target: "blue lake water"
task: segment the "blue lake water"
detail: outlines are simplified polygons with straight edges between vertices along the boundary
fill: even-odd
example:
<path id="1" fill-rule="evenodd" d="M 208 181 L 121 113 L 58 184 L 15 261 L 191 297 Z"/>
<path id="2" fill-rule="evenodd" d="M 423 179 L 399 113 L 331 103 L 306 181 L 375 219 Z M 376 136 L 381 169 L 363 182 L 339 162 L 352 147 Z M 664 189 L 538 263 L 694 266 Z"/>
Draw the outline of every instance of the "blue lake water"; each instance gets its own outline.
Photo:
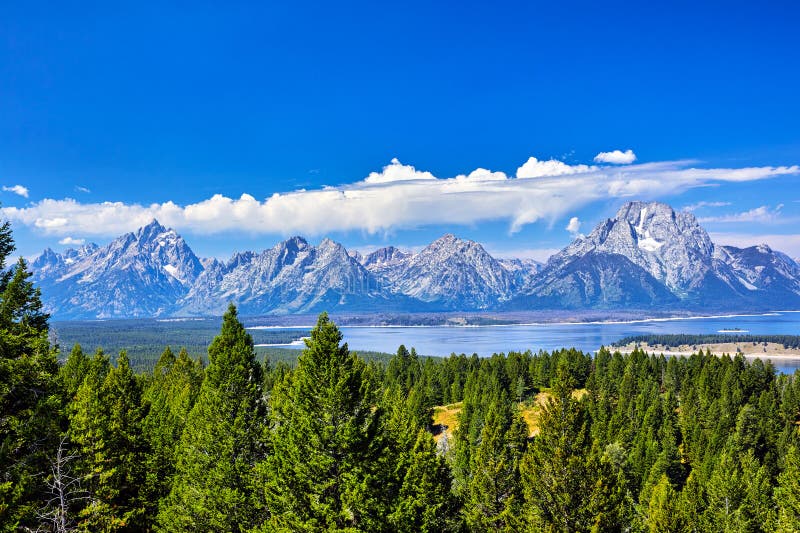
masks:
<path id="1" fill-rule="evenodd" d="M 586 351 L 594 351 L 602 345 L 609 345 L 624 337 L 632 335 L 665 333 L 712 334 L 720 330 L 738 328 L 752 334 L 800 334 L 800 312 L 777 312 L 766 315 L 684 319 L 664 319 L 626 323 L 535 324 L 527 325 L 456 327 L 452 326 L 432 327 L 341 327 L 345 340 L 353 351 L 366 350 L 394 353 L 401 343 L 408 348 L 414 347 L 419 354 L 445 356 L 454 353 L 476 354 L 483 356 L 501 352 L 532 350 L 550 350 L 565 347 L 573 347 Z M 791 372 L 800 367 L 800 360 L 776 360 L 772 361 L 781 372 Z"/>

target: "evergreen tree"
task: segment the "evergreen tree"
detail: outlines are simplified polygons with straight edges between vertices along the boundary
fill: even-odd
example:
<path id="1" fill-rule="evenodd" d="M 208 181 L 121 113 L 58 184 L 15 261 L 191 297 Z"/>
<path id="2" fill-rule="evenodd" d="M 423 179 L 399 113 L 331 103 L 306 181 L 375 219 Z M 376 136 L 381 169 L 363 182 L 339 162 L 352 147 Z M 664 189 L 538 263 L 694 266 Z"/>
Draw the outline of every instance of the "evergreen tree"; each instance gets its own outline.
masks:
<path id="1" fill-rule="evenodd" d="M 9 223 L 5 222 L 0 227 L 0 531 L 13 531 L 23 527 L 35 527 L 35 512 L 42 505 L 41 496 L 47 489 L 48 459 L 58 443 L 62 396 L 58 388 L 56 355 L 48 341 L 48 315 L 43 312 L 39 290 L 33 286 L 25 261 L 21 258 L 13 268 L 7 270 L 7 260 L 15 248 Z"/>
<path id="2" fill-rule="evenodd" d="M 91 497 L 88 505 L 80 512 L 82 529 L 89 531 L 140 531 L 145 525 L 144 504 L 140 497 L 139 491 L 144 480 L 144 469 L 147 450 L 142 434 L 141 425 L 143 415 L 140 386 L 130 367 L 127 355 L 123 351 L 118 358 L 116 367 L 108 369 L 108 360 L 100 351 L 95 357 L 92 369 L 79 389 L 74 405 L 70 428 L 71 439 L 78 446 L 82 456 L 82 472 Z"/>
<path id="3" fill-rule="evenodd" d="M 458 508 L 457 501 L 451 491 L 451 473 L 445 461 L 437 452 L 435 443 L 430 434 L 423 430 L 419 430 L 416 441 L 409 457 L 409 463 L 392 514 L 387 517 L 391 528 L 399 533 L 428 532 L 432 533 L 456 530 L 458 525 L 457 518 Z"/>
<path id="4" fill-rule="evenodd" d="M 76 394 L 87 374 L 91 365 L 91 359 L 85 355 L 80 344 L 75 344 L 64 364 L 59 370 L 59 378 L 67 401 L 73 401 Z"/>
<path id="5" fill-rule="evenodd" d="M 380 468 L 388 462 L 380 460 L 384 441 L 381 430 L 382 410 L 376 407 L 376 392 L 365 363 L 349 351 L 338 329 L 324 312 L 319 318 L 293 373 L 274 389 L 272 398 L 275 421 L 273 440 L 274 452 L 260 469 L 265 479 L 267 504 L 273 514 L 268 527 L 283 530 L 308 531 L 358 529 L 373 530 L 386 529 L 386 510 L 390 503 L 383 496 L 382 487 L 390 474 Z"/>
<path id="6" fill-rule="evenodd" d="M 148 507 L 148 519 L 153 522 L 159 501 L 169 494 L 172 484 L 177 460 L 176 453 L 180 438 L 203 379 L 203 370 L 200 362 L 191 360 L 186 350 L 182 349 L 176 358 L 168 346 L 156 364 L 150 381 L 143 395 L 143 401 L 149 408 L 143 423 L 143 433 L 150 449 L 146 462 L 146 482 L 142 490 Z"/>
<path id="7" fill-rule="evenodd" d="M 650 493 L 650 499 L 647 505 L 647 509 L 644 526 L 644 529 L 650 533 L 677 533 L 683 531 L 685 525 L 682 520 L 683 516 L 679 511 L 680 501 L 678 495 L 666 474 L 662 474 L 658 482 Z"/>
<path id="8" fill-rule="evenodd" d="M 255 463 L 265 456 L 266 408 L 262 392 L 263 380 L 261 365 L 256 361 L 252 339 L 238 319 L 235 307 L 231 304 L 224 316 L 221 332 L 208 347 L 209 362 L 199 394 L 190 412 L 176 452 L 177 460 L 175 477 L 169 495 L 159 511 L 158 522 L 164 531 L 242 531 L 251 528 L 257 521 L 257 507 L 253 504 L 252 469 Z"/>
<path id="9" fill-rule="evenodd" d="M 590 507 L 594 476 L 587 466 L 587 459 L 590 454 L 590 444 L 588 438 L 588 423 L 585 407 L 571 396 L 573 379 L 562 372 L 554 385 L 554 397 L 542 410 L 539 420 L 540 432 L 534 438 L 521 464 L 521 474 L 529 523 L 532 531 L 554 531 L 573 532 L 589 530 L 594 522 Z"/>
<path id="10" fill-rule="evenodd" d="M 776 531 L 780 533 L 795 533 L 800 532 L 800 454 L 795 446 L 789 449 L 784 459 L 784 469 L 778 477 L 778 484 L 775 490 L 775 499 L 777 503 L 777 526 Z"/>
<path id="11" fill-rule="evenodd" d="M 471 477 L 468 487 L 468 497 L 465 508 L 467 522 L 473 530 L 514 531 L 520 528 L 521 522 L 519 514 L 522 502 L 522 492 L 520 484 L 519 464 L 525 449 L 528 430 L 527 426 L 511 404 L 504 391 L 489 407 L 480 437 L 480 443 L 472 456 Z"/>

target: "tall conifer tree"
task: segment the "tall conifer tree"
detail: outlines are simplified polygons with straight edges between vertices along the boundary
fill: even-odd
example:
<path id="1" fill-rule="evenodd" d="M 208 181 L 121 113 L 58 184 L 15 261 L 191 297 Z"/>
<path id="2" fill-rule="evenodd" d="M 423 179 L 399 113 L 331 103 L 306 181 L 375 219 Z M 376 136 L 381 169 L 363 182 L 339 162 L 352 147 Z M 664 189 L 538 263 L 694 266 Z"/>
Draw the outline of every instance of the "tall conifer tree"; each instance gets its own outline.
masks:
<path id="1" fill-rule="evenodd" d="M 158 521 L 164 531 L 242 531 L 251 528 L 256 522 L 257 511 L 252 499 L 252 470 L 255 463 L 265 455 L 266 408 L 262 390 L 263 382 L 262 367 L 256 360 L 252 339 L 238 319 L 235 307 L 231 304 L 224 316 L 221 332 L 209 346 L 209 364 L 196 401 L 190 413 L 177 450 L 176 473 L 170 493 L 159 512 Z"/>
<path id="2" fill-rule="evenodd" d="M 281 530 L 308 531 L 357 529 L 380 530 L 388 518 L 380 513 L 386 509 L 388 503 L 381 497 L 383 488 L 380 455 L 382 451 L 381 425 L 382 413 L 376 406 L 376 391 L 363 361 L 349 351 L 346 344 L 341 345 L 342 334 L 323 312 L 314 328 L 293 374 L 276 387 L 272 394 L 275 419 L 274 452 L 261 470 L 266 477 L 266 499 L 273 514 L 269 527 Z"/>

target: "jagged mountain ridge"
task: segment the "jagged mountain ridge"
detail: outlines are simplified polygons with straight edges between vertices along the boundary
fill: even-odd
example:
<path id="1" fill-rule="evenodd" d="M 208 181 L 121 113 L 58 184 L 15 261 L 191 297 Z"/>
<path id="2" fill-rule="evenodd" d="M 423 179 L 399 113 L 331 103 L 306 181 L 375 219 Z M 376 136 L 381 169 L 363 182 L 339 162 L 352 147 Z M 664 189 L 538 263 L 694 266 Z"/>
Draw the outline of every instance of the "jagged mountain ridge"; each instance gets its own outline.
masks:
<path id="1" fill-rule="evenodd" d="M 310 313 L 326 310 L 358 312 L 387 311 L 472 311 L 489 310 L 613 308 L 756 309 L 800 307 L 800 266 L 793 259 L 764 245 L 742 249 L 714 244 L 694 216 L 660 203 L 629 202 L 621 207 L 616 216 L 600 223 L 588 236 L 578 238 L 543 264 L 525 259 L 494 259 L 480 244 L 446 234 L 415 254 L 391 246 L 363 255 L 326 238 L 316 247 L 301 237 L 292 237 L 264 251 L 235 253 L 227 262 L 198 258 L 176 232 L 155 221 L 102 247 L 92 244 L 60 253 L 47 249 L 31 263 L 35 281 L 42 287 L 46 309 L 60 319 L 88 318 L 219 315 L 230 300 L 245 314 Z"/>
<path id="2" fill-rule="evenodd" d="M 601 222 L 589 235 L 580 237 L 549 259 L 546 265 L 508 306 L 515 309 L 556 307 L 573 308 L 587 307 L 610 308 L 623 305 L 646 309 L 653 306 L 704 309 L 767 309 L 779 305 L 800 306 L 800 273 L 787 256 L 773 251 L 764 245 L 743 250 L 715 245 L 691 212 L 676 212 L 666 204 L 655 202 L 630 202 L 623 205 L 614 217 Z M 627 278 L 627 283 L 621 283 L 620 278 Z M 762 275 L 767 265 L 770 269 Z"/>
<path id="3" fill-rule="evenodd" d="M 134 232 L 125 234 L 103 247 L 92 244 L 58 254 L 49 249 L 32 262 L 33 278 L 42 289 L 46 309 L 59 318 L 94 318 L 164 316 L 173 312 L 175 302 L 185 294 L 204 270 L 203 265 L 183 239 L 173 230 L 164 228 L 156 220 Z"/>

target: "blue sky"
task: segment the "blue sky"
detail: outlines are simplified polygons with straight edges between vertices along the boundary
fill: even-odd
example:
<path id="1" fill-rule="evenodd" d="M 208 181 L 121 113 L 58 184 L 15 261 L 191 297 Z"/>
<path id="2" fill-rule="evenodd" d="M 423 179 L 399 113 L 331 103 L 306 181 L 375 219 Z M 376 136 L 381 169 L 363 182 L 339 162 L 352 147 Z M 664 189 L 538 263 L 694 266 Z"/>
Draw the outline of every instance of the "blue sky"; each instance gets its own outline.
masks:
<path id="1" fill-rule="evenodd" d="M 481 242 L 493 253 L 543 258 L 632 199 L 660 199 L 680 208 L 691 206 L 718 242 L 743 245 L 762 241 L 800 256 L 800 178 L 792 166 L 800 164 L 800 43 L 796 30 L 800 9 L 794 2 L 673 2 L 667 6 L 609 2 L 441 3 L 247 3 L 175 5 L 164 3 L 56 5 L 21 1 L 0 6 L 0 200 L 14 227 L 20 253 L 33 256 L 47 245 L 59 250 L 81 240 L 103 243 L 155 215 L 181 232 L 198 254 L 226 257 L 236 249 L 261 249 L 297 232 L 315 242 L 327 235 L 352 248 L 366 249 L 389 243 L 418 248 L 447 231 Z M 637 159 L 630 165 L 593 161 L 598 153 L 632 150 Z"/>

